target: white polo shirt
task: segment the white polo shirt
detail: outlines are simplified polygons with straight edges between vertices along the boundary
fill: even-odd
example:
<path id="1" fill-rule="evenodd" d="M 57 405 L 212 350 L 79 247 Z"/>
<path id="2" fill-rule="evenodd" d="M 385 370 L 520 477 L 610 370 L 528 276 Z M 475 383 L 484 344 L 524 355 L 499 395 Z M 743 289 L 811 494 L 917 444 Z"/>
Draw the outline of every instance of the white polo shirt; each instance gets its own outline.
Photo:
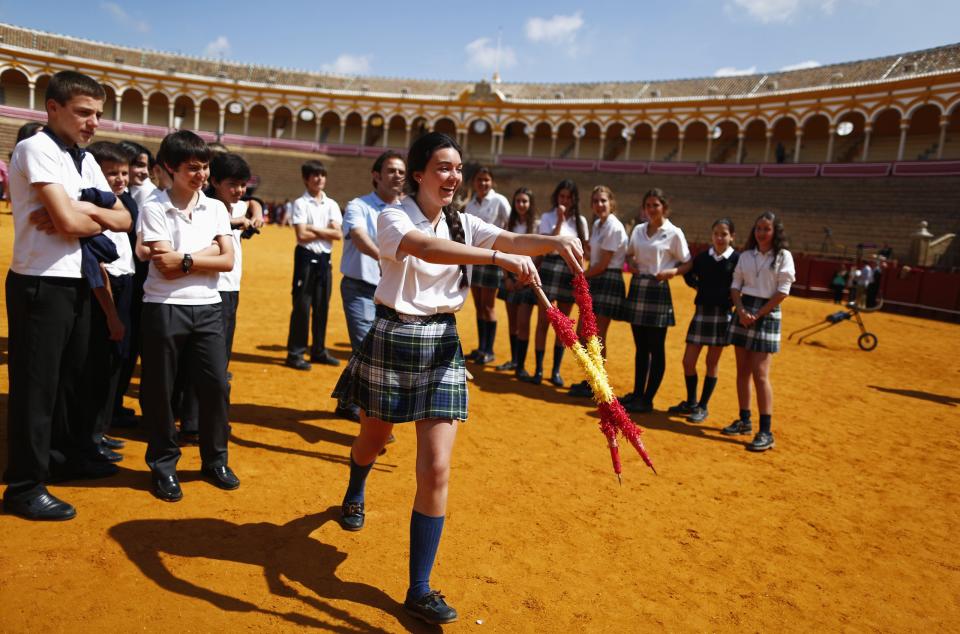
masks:
<path id="1" fill-rule="evenodd" d="M 509 218 L 511 207 L 510 203 L 506 197 L 491 189 L 488 193 L 482 200 L 472 197 L 465 207 L 464 212 L 468 214 L 476 216 L 485 222 L 501 228 L 505 228 Z"/>
<path id="2" fill-rule="evenodd" d="M 648 223 L 644 222 L 633 229 L 629 243 L 627 253 L 634 261 L 638 269 L 638 274 L 655 275 L 666 269 L 672 268 L 690 259 L 690 252 L 682 230 L 671 223 L 668 219 L 664 219 L 663 223 L 653 236 L 648 236 L 647 231 Z"/>
<path id="3" fill-rule="evenodd" d="M 733 277 L 731 288 L 739 291 L 743 294 L 763 299 L 768 299 L 777 293 L 789 294 L 792 284 L 795 280 L 795 267 L 792 255 L 789 251 L 784 249 L 780 250 L 774 263 L 772 249 L 765 253 L 761 253 L 756 248 L 741 252 Z"/>
<path id="4" fill-rule="evenodd" d="M 231 232 L 234 248 L 234 266 L 232 271 L 220 273 L 218 279 L 217 290 L 231 292 L 239 291 L 242 277 L 242 253 L 241 238 L 242 230 L 233 228 Z M 231 220 L 242 218 L 247 214 L 249 202 L 242 200 L 232 206 L 230 214 Z"/>
<path id="5" fill-rule="evenodd" d="M 138 206 L 138 209 L 143 207 L 144 204 L 154 195 L 159 191 L 159 190 L 148 177 L 142 185 L 129 187 L 130 194 L 134 199 Z"/>
<path id="6" fill-rule="evenodd" d="M 557 213 L 556 209 L 552 209 L 542 215 L 539 225 L 538 233 L 542 235 L 553 235 L 557 222 Z M 558 235 L 578 237 L 577 228 L 573 215 L 568 215 L 565 219 Z M 589 239 L 589 228 L 586 220 L 581 214 L 579 217 L 582 231 L 585 239 Z"/>
<path id="7" fill-rule="evenodd" d="M 622 222 L 611 212 L 603 222 L 598 218 L 594 220 L 589 242 L 591 251 L 591 260 L 598 261 L 601 257 L 600 251 L 609 251 L 613 254 L 606 268 L 621 270 L 625 260 L 628 242 L 627 234 Z"/>
<path id="8" fill-rule="evenodd" d="M 46 133 L 41 131 L 16 145 L 9 167 L 9 188 L 14 224 L 14 243 L 10 269 L 23 275 L 81 278 L 81 252 L 78 238 L 56 234 L 50 235 L 38 230 L 29 222 L 29 213 L 43 207 L 34 185 L 40 183 L 60 183 L 71 200 L 78 200 L 81 188 L 95 187 L 108 192 L 110 188 L 99 166 L 89 152 L 83 156 L 80 175 L 71 155 Z"/>
<path id="9" fill-rule="evenodd" d="M 452 313 L 461 309 L 469 292 L 469 286 L 460 287 L 460 266 L 430 263 L 416 257 L 397 252 L 403 237 L 411 231 L 418 231 L 435 238 L 450 239 L 450 232 L 444 215 L 442 213 L 435 230 L 420 210 L 413 197 L 407 197 L 399 205 L 386 207 L 378 216 L 378 238 L 382 276 L 375 292 L 375 301 L 390 307 L 402 314 L 425 316 L 441 313 Z M 491 248 L 503 229 L 484 222 L 475 216 L 461 213 L 459 217 L 463 226 L 466 244 L 482 248 Z"/>
<path id="10" fill-rule="evenodd" d="M 160 241 L 167 241 L 171 243 L 173 250 L 183 253 L 193 253 L 210 246 L 216 237 L 230 235 L 229 214 L 221 201 L 207 197 L 201 192 L 189 220 L 172 204 L 166 192 L 159 192 L 139 211 L 142 222 L 142 239 L 145 244 Z M 173 280 L 164 279 L 151 262 L 144 286 L 144 302 L 187 305 L 215 304 L 221 302 L 217 287 L 219 271 L 197 271 Z"/>
<path id="11" fill-rule="evenodd" d="M 124 275 L 131 275 L 135 273 L 135 265 L 133 251 L 127 233 L 108 230 L 104 230 L 103 235 L 107 236 L 114 244 L 117 250 L 118 255 L 118 259 L 110 263 L 106 263 L 105 267 L 109 274 L 118 277 Z"/>
<path id="12" fill-rule="evenodd" d="M 342 225 L 342 215 L 338 203 L 322 192 L 320 201 L 311 196 L 307 191 L 292 203 L 292 225 L 306 224 L 325 229 L 333 221 Z M 332 240 L 318 239 L 311 241 L 298 241 L 299 245 L 315 253 L 332 253 Z"/>

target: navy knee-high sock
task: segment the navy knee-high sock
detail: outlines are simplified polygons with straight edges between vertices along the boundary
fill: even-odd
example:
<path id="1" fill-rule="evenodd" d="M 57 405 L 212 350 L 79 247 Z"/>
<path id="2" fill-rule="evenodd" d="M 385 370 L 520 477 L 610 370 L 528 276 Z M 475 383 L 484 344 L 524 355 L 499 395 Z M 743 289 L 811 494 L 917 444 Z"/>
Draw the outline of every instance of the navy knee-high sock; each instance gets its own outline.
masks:
<path id="1" fill-rule="evenodd" d="M 407 600 L 415 601 L 430 592 L 429 581 L 430 575 L 438 548 L 444 524 L 444 516 L 432 517 L 419 513 L 414 510 L 411 515 L 410 532 L 409 587 L 407 594 Z"/>
<path id="2" fill-rule="evenodd" d="M 543 370 L 543 362 L 545 351 L 537 349 L 535 352 L 535 370 L 537 374 L 542 374 Z"/>
<path id="3" fill-rule="evenodd" d="M 492 355 L 493 351 L 497 327 L 497 321 L 487 321 L 487 336 L 485 352 Z"/>
<path id="4" fill-rule="evenodd" d="M 772 415 L 766 414 L 760 414 L 759 419 L 760 431 L 770 433 L 772 425 Z"/>
<path id="5" fill-rule="evenodd" d="M 517 365 L 517 370 L 520 370 L 524 368 L 525 361 L 528 349 L 529 340 L 522 340 L 518 338 L 516 341 L 516 354 L 515 361 Z"/>
<path id="6" fill-rule="evenodd" d="M 692 375 L 685 375 L 685 380 L 687 395 L 686 403 L 693 404 L 697 402 L 696 395 L 698 379 L 698 375 L 695 373 Z"/>
<path id="7" fill-rule="evenodd" d="M 718 380 L 718 377 L 706 376 L 704 381 L 702 394 L 698 403 L 699 407 L 706 408 L 711 397 Z"/>
<path id="8" fill-rule="evenodd" d="M 365 466 L 359 465 L 354 461 L 351 450 L 350 459 L 350 474 L 348 487 L 342 503 L 347 503 L 364 502 L 365 496 L 365 481 L 375 461 Z"/>
<path id="9" fill-rule="evenodd" d="M 478 349 L 482 352 L 486 351 L 488 332 L 488 321 L 478 318 L 477 322 L 478 326 Z"/>
<path id="10" fill-rule="evenodd" d="M 553 372 L 554 374 L 558 373 L 560 369 L 565 348 L 561 345 L 555 345 L 553 353 Z"/>
<path id="11" fill-rule="evenodd" d="M 510 361 L 515 364 L 517 361 L 517 336 L 513 334 L 510 334 L 509 337 L 511 354 Z"/>

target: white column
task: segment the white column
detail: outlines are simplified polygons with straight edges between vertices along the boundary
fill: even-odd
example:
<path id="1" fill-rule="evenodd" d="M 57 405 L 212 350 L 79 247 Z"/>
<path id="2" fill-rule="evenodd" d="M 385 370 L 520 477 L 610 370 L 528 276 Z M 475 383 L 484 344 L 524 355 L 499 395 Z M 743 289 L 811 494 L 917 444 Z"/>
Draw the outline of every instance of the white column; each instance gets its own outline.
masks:
<path id="1" fill-rule="evenodd" d="M 533 149 L 534 145 L 535 133 L 531 133 L 527 135 L 528 137 L 528 141 L 527 156 L 530 157 L 533 155 Z"/>
<path id="2" fill-rule="evenodd" d="M 217 133 L 222 136 L 224 134 L 225 122 L 225 116 L 226 112 L 225 107 L 221 105 L 218 109 L 218 124 Z"/>
<path id="3" fill-rule="evenodd" d="M 502 131 L 498 133 L 497 148 L 497 157 L 503 154 L 504 133 Z"/>
<path id="4" fill-rule="evenodd" d="M 551 158 L 558 158 L 556 155 L 556 146 L 558 137 L 558 133 L 555 131 L 551 131 L 551 147 L 550 154 Z"/>
<path id="5" fill-rule="evenodd" d="M 299 113 L 292 113 L 291 134 L 291 139 L 296 140 L 299 117 Z"/>
<path id="6" fill-rule="evenodd" d="M 361 131 L 359 144 L 362 148 L 366 145 L 366 141 L 367 123 L 366 121 L 362 121 L 361 126 Z"/>
<path id="7" fill-rule="evenodd" d="M 801 151 L 803 132 L 803 128 L 797 128 L 795 134 L 794 163 L 799 163 Z"/>
<path id="8" fill-rule="evenodd" d="M 243 136 L 249 136 L 249 126 L 250 114 L 249 109 L 245 109 L 243 113 Z"/>
<path id="9" fill-rule="evenodd" d="M 828 132 L 828 145 L 825 160 L 826 163 L 829 163 L 833 161 L 833 154 L 835 142 L 836 134 L 836 126 L 830 125 Z"/>
<path id="10" fill-rule="evenodd" d="M 943 158 L 943 150 L 946 139 L 946 135 L 950 120 L 949 115 L 941 115 L 939 124 L 940 126 L 940 131 L 937 154 L 936 158 L 939 160 Z"/>
<path id="11" fill-rule="evenodd" d="M 142 124 L 146 126 L 148 122 L 149 108 L 148 98 L 143 100 L 142 115 Z"/>
<path id="12" fill-rule="evenodd" d="M 902 161 L 905 149 L 906 138 L 910 123 L 909 119 L 901 120 L 900 127 L 900 138 L 896 161 Z"/>
<path id="13" fill-rule="evenodd" d="M 409 148 L 411 142 L 412 124 L 407 124 L 406 129 L 405 139 L 405 143 L 404 147 Z"/>
<path id="14" fill-rule="evenodd" d="M 863 163 L 868 161 L 868 160 L 872 128 L 871 124 L 867 122 L 864 129 L 864 142 L 862 158 Z"/>
<path id="15" fill-rule="evenodd" d="M 273 121 L 274 123 L 274 114 L 272 111 L 268 113 L 267 134 L 267 138 L 271 139 L 274 138 Z"/>
<path id="16" fill-rule="evenodd" d="M 683 131 L 680 131 L 678 135 L 678 144 L 677 161 L 683 161 L 683 155 L 684 143 L 685 135 Z"/>
<path id="17" fill-rule="evenodd" d="M 387 148 L 389 144 L 388 142 L 389 134 L 389 125 L 385 119 L 383 126 L 382 143 L 382 147 Z"/>
<path id="18" fill-rule="evenodd" d="M 743 152 L 743 148 L 745 136 L 745 132 L 741 130 L 738 133 L 738 140 L 736 157 L 735 164 L 741 164 L 742 160 Z"/>
<path id="19" fill-rule="evenodd" d="M 317 115 L 314 120 L 315 122 L 315 130 L 314 141 L 318 146 L 321 141 L 322 128 L 321 123 L 321 118 Z"/>
<path id="20" fill-rule="evenodd" d="M 710 163 L 711 157 L 712 142 L 713 140 L 712 128 L 709 128 L 707 136 L 707 142 L 704 161 L 706 163 Z"/>
<path id="21" fill-rule="evenodd" d="M 35 109 L 35 93 L 36 85 L 35 81 L 31 80 L 28 83 L 28 90 L 29 96 L 28 103 L 31 110 Z"/>
<path id="22" fill-rule="evenodd" d="M 771 144 L 773 134 L 771 130 L 767 130 L 765 134 L 765 146 L 763 159 L 763 163 L 768 163 L 769 159 Z"/>
<path id="23" fill-rule="evenodd" d="M 174 126 L 174 120 L 175 104 L 172 102 L 168 102 L 168 128 L 173 130 Z"/>
<path id="24" fill-rule="evenodd" d="M 605 141 L 605 132 L 601 131 L 599 149 L 597 159 L 602 160 L 604 159 Z"/>
<path id="25" fill-rule="evenodd" d="M 194 119 L 193 130 L 196 131 L 200 129 L 200 109 L 199 104 L 194 104 L 193 108 L 194 112 Z"/>
<path id="26" fill-rule="evenodd" d="M 575 141 L 574 158 L 579 160 L 580 151 L 580 147 L 582 135 L 575 132 Z"/>
<path id="27" fill-rule="evenodd" d="M 649 158 L 650 161 L 654 161 L 656 155 L 657 137 L 657 133 L 653 132 L 651 139 L 651 146 Z"/>
<path id="28" fill-rule="evenodd" d="M 461 149 L 462 149 L 465 155 L 468 149 L 469 133 L 469 128 L 463 132 L 462 135 Z"/>
<path id="29" fill-rule="evenodd" d="M 625 155 L 624 160 L 629 161 L 630 159 L 630 155 L 633 135 L 627 135 L 626 140 Z"/>
<path id="30" fill-rule="evenodd" d="M 490 155 L 495 158 L 497 154 L 497 132 L 491 132 Z"/>
<path id="31" fill-rule="evenodd" d="M 120 122 L 122 117 L 122 95 L 117 95 L 115 99 L 115 121 Z M 31 109 L 33 106 L 33 102 L 32 91 L 31 94 Z"/>

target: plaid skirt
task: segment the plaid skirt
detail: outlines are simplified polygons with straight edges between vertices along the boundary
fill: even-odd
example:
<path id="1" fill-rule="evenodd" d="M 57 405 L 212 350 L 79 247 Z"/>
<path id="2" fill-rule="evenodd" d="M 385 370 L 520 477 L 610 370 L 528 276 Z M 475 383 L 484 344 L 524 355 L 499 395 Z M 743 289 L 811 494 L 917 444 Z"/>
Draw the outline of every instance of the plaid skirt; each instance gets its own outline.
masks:
<path id="1" fill-rule="evenodd" d="M 508 277 L 512 280 L 516 279 L 512 273 L 504 273 L 500 289 L 497 294 L 498 299 L 502 299 L 506 302 L 512 304 L 518 304 L 537 305 L 537 300 L 532 287 L 528 285 L 514 290 L 507 290 L 505 284 Z"/>
<path id="2" fill-rule="evenodd" d="M 734 317 L 731 329 L 731 342 L 734 346 L 738 346 L 754 352 L 776 353 L 780 350 L 781 327 L 781 312 L 778 305 L 771 313 L 759 319 L 749 328 L 741 325 L 738 318 Z M 742 303 L 747 312 L 756 313 L 768 300 L 747 295 L 742 295 Z"/>
<path id="3" fill-rule="evenodd" d="M 499 288 L 501 283 L 501 270 L 499 266 L 493 265 L 473 265 L 470 283 L 470 286 L 476 288 Z"/>
<path id="4" fill-rule="evenodd" d="M 715 346 L 726 346 L 730 344 L 730 325 L 733 318 L 729 308 L 697 305 L 695 314 L 689 325 L 686 337 L 686 343 L 698 345 Z"/>
<path id="5" fill-rule="evenodd" d="M 392 423 L 399 423 L 430 418 L 466 420 L 468 399 L 464 359 L 453 313 L 425 317 L 402 315 L 383 305 L 377 305 L 377 318 L 360 347 L 353 355 L 331 395 L 343 404 L 360 406 L 370 416 Z"/>
<path id="6" fill-rule="evenodd" d="M 589 287 L 593 302 L 594 313 L 599 316 L 603 316 L 611 318 L 616 318 L 620 316 L 624 308 L 626 289 L 623 279 L 622 271 L 618 269 L 608 269 L 600 275 L 589 279 Z"/>
<path id="7" fill-rule="evenodd" d="M 655 276 L 647 275 L 633 275 L 622 314 L 620 319 L 634 325 L 660 327 L 667 327 L 676 325 L 672 303 L 672 296 L 668 282 L 656 280 Z"/>
<path id="8" fill-rule="evenodd" d="M 572 285 L 573 275 L 566 263 L 560 255 L 551 254 L 544 257 L 539 268 L 539 273 L 541 280 L 542 290 L 551 301 L 570 304 L 574 303 L 574 299 Z"/>

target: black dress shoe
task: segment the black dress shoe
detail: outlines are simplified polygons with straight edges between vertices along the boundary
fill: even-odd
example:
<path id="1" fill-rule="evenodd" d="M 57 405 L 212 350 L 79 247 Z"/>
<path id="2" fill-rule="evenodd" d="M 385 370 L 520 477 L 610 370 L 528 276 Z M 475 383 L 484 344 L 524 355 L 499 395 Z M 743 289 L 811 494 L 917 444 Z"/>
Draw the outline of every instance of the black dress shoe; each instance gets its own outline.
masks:
<path id="1" fill-rule="evenodd" d="M 168 475 L 163 475 L 154 473 L 152 477 L 152 494 L 159 499 L 170 502 L 175 502 L 181 500 L 183 495 L 178 478 L 176 474 Z"/>
<path id="2" fill-rule="evenodd" d="M 564 382 L 559 372 L 556 372 L 551 375 L 550 381 L 554 386 L 559 387 L 564 387 Z"/>
<path id="3" fill-rule="evenodd" d="M 218 465 L 210 467 L 204 466 L 201 470 L 202 475 L 217 487 L 226 490 L 232 490 L 237 489 L 240 485 L 240 481 L 229 466 L 225 465 Z"/>
<path id="4" fill-rule="evenodd" d="M 109 462 L 81 458 L 70 460 L 62 464 L 55 464 L 51 461 L 50 470 L 50 482 L 60 482 L 84 479 L 98 479 L 112 476 L 119 472 L 119 467 Z"/>
<path id="5" fill-rule="evenodd" d="M 101 445 L 113 450 L 120 449 L 125 447 L 125 441 L 106 436 L 102 436 Z"/>
<path id="6" fill-rule="evenodd" d="M 425 595 L 415 601 L 408 599 L 404 602 L 404 608 L 407 613 L 430 624 L 437 625 L 451 623 L 457 620 L 458 616 L 456 610 L 444 602 L 444 596 L 438 591 L 432 590 Z"/>
<path id="7" fill-rule="evenodd" d="M 30 498 L 15 501 L 5 500 L 4 505 L 5 512 L 30 520 L 51 521 L 60 521 L 72 519 L 76 516 L 76 511 L 73 506 L 44 491 Z"/>
<path id="8" fill-rule="evenodd" d="M 522 381 L 533 384 L 538 385 L 542 383 L 543 377 L 542 371 L 538 371 L 531 375 L 524 377 L 519 377 Z"/>
<path id="9" fill-rule="evenodd" d="M 96 448 L 96 456 L 94 456 L 93 460 L 111 463 L 116 463 L 123 460 L 123 455 L 102 444 Z"/>
<path id="10" fill-rule="evenodd" d="M 336 366 L 340 366 L 340 361 L 326 352 L 321 354 L 311 355 L 310 359 L 311 363 L 316 363 L 324 365 Z"/>
<path id="11" fill-rule="evenodd" d="M 362 529 L 364 525 L 365 514 L 363 502 L 343 502 L 341 509 L 341 517 L 340 521 L 341 525 L 345 530 L 352 531 L 358 531 Z"/>
<path id="12" fill-rule="evenodd" d="M 288 356 L 285 361 L 285 366 L 298 370 L 305 371 L 309 371 L 312 367 L 310 363 L 298 356 Z"/>

